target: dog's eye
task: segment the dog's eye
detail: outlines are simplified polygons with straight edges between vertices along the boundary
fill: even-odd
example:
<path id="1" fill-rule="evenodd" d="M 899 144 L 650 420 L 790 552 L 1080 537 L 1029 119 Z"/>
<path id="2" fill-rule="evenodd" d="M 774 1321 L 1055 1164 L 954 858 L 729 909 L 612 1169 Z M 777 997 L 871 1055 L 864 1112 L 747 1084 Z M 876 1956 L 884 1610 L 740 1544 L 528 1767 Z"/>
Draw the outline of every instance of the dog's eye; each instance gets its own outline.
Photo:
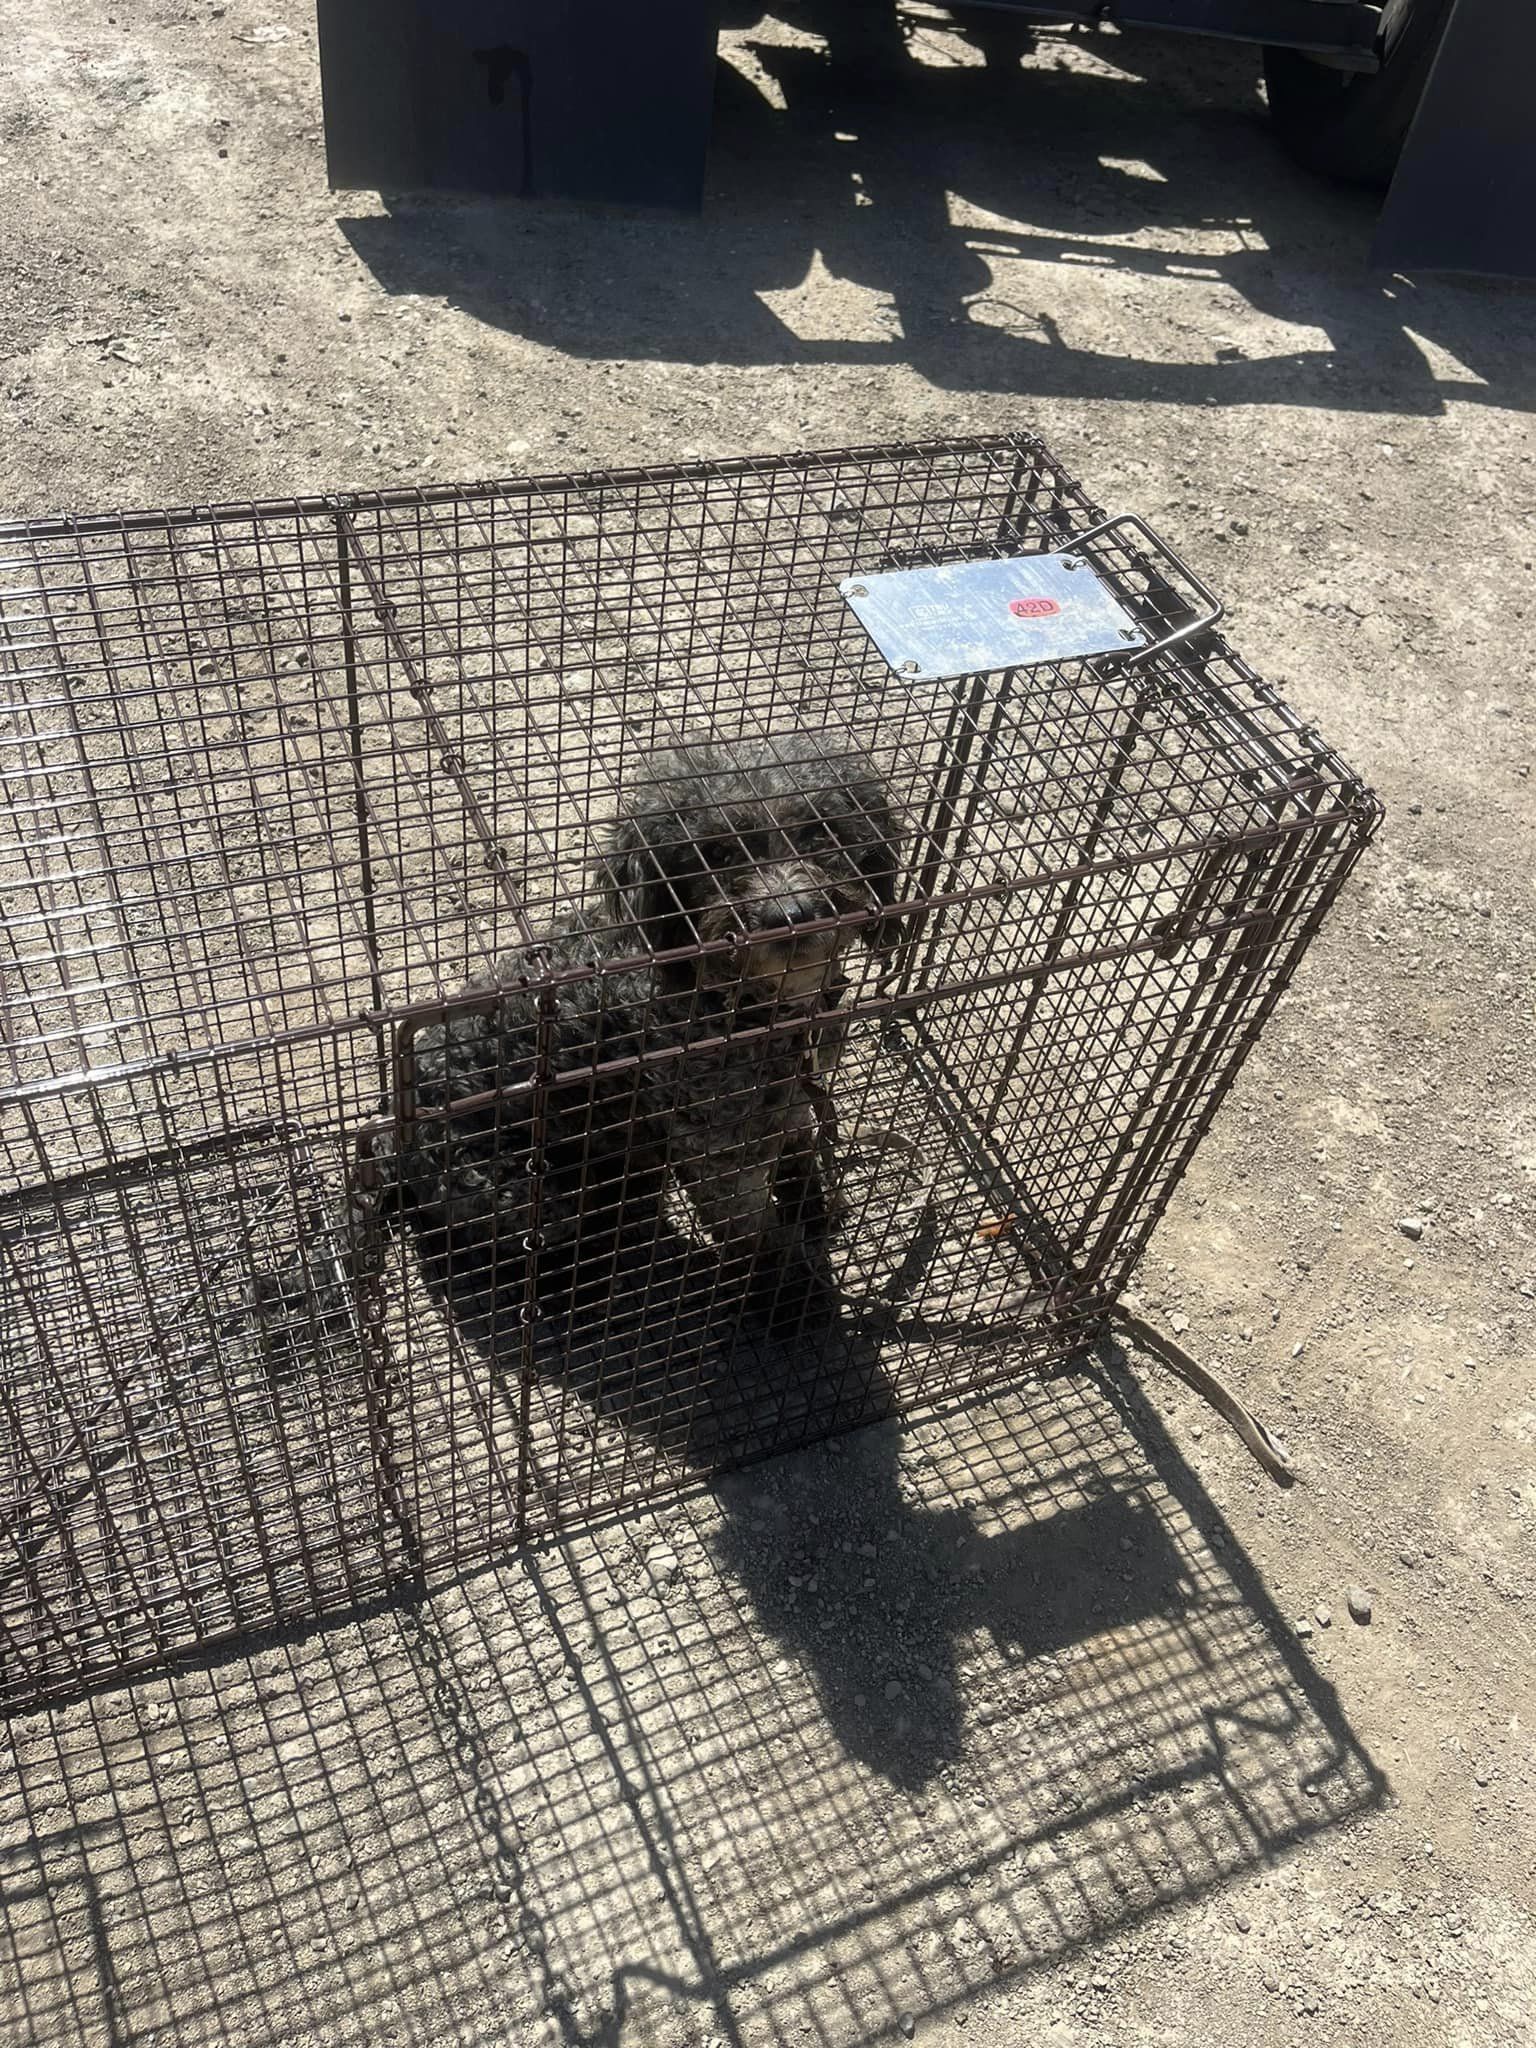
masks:
<path id="1" fill-rule="evenodd" d="M 737 841 L 730 838 L 703 842 L 700 849 L 705 866 L 713 873 L 743 865 L 746 858 L 743 846 Z"/>

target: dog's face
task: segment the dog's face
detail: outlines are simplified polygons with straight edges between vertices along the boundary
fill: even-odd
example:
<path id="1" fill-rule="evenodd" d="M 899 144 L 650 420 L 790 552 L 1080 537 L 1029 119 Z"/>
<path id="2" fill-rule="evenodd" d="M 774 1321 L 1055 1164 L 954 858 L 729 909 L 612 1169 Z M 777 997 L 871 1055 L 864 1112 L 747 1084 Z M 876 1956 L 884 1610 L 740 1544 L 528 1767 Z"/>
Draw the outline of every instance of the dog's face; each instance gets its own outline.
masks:
<path id="1" fill-rule="evenodd" d="M 735 948 L 683 966 L 683 972 L 714 982 L 753 982 L 780 1001 L 810 1000 L 833 982 L 837 957 L 856 933 L 876 949 L 888 947 L 896 934 L 892 913 L 900 861 L 898 828 L 884 784 L 863 757 L 808 736 L 792 735 L 736 748 L 691 749 L 664 758 L 626 791 L 598 864 L 607 912 L 618 923 L 634 927 L 653 951 L 732 939 Z M 827 920 L 865 912 L 869 922 L 858 926 L 827 924 Z"/>

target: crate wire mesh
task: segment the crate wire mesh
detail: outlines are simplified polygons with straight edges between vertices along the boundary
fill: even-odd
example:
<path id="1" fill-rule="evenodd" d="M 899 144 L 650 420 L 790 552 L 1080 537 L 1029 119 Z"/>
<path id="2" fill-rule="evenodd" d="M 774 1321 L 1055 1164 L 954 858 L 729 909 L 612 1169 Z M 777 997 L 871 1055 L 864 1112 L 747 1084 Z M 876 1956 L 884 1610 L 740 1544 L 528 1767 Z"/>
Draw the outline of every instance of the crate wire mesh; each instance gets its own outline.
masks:
<path id="1" fill-rule="evenodd" d="M 716 2036 L 783 2048 L 895 2039 L 903 2010 L 938 2017 L 963 2001 L 1183 1904 L 1195 1909 L 1375 1806 L 1386 1789 L 1339 1707 L 1151 1407 L 1121 1379 L 1077 1373 L 996 1393 L 894 1433 L 871 1429 L 731 1478 L 659 1519 L 573 1533 L 514 1573 L 479 1572 L 425 1600 L 382 1605 L 354 1627 L 296 1632 L 10 1726 L 14 1762 L 0 1780 L 0 1837 L 10 1848 L 0 1941 L 26 2043 L 156 2039 L 159 2048 L 386 2038 L 406 2013 L 414 2041 L 493 2041 L 637 2042 L 670 2048 Z M 464 1871 L 504 1882 L 523 1945 L 487 1941 Z"/>
<path id="2" fill-rule="evenodd" d="M 1196 615 L 1179 564 L 1134 523 L 1110 524 L 1034 438 L 1017 436 L 422 491 L 13 525 L 0 542 L 0 1394 L 3 1404 L 0 1702 L 17 1707 L 222 1634 L 339 1609 L 415 1570 L 485 1555 L 738 1462 L 1071 1358 L 1102 1324 L 1225 1089 L 1378 818 L 1374 798 Z M 729 763 L 770 752 L 844 841 L 853 812 L 830 757 L 867 755 L 902 820 L 893 945 L 871 946 L 873 914 L 819 901 L 810 937 L 838 944 L 809 999 L 788 953 L 778 1002 L 731 1009 L 748 937 L 624 931 L 594 893 L 593 859 L 634 776 L 669 750 L 705 740 Z M 1075 545 L 1160 651 L 913 681 L 884 660 L 838 588 L 859 574 L 1055 551 Z M 769 1070 L 800 1136 L 839 1183 L 843 1212 L 815 1253 L 827 1295 L 763 1260 L 720 1218 L 718 1145 L 760 1113 Z M 369 1195 L 434 1129 L 519 1190 L 471 1256 L 434 1210 L 398 1226 Z M 479 1086 L 445 1104 L 414 1078 L 424 1048 L 510 1014 Z M 639 1133 L 660 1100 L 716 1134 L 648 1160 Z M 584 914 L 594 934 L 574 966 L 557 935 Z M 550 1219 L 566 1221 L 562 1276 L 551 1282 Z M 302 1273 L 263 1308 L 265 1281 Z"/>

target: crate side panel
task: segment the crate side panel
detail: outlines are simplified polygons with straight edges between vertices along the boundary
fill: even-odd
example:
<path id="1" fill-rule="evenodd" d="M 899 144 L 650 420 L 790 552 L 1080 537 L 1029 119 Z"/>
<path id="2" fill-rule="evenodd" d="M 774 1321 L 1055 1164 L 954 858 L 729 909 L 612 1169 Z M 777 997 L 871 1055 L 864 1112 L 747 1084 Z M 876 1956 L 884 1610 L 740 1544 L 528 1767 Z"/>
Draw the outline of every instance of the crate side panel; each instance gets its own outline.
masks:
<path id="1" fill-rule="evenodd" d="M 254 1300 L 259 1282 L 298 1256 L 323 1257 L 344 1162 L 344 1141 L 275 1126 L 260 1137 L 213 1137 L 155 1161 L 99 1167 L 0 1199 L 0 1392 L 6 1424 L 0 1470 L 0 1633 L 5 1645 L 0 1697 L 8 1704 L 228 1634 L 342 1608 L 387 1584 L 405 1561 L 398 1532 L 385 1511 L 375 1441 L 376 1412 L 388 1393 L 366 1363 L 354 1309 L 337 1296 L 308 1303 L 303 1346 L 275 1345 Z"/>

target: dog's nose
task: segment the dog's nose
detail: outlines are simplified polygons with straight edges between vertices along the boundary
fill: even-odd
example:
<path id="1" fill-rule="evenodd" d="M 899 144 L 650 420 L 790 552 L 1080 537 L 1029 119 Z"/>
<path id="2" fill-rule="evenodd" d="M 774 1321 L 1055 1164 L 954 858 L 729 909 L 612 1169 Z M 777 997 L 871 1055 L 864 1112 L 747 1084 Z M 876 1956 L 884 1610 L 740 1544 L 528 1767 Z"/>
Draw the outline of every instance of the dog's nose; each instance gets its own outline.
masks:
<path id="1" fill-rule="evenodd" d="M 788 900 L 786 905 L 787 913 L 786 922 L 795 927 L 813 923 L 833 915 L 835 908 L 830 898 L 824 895 L 798 894 Z"/>

